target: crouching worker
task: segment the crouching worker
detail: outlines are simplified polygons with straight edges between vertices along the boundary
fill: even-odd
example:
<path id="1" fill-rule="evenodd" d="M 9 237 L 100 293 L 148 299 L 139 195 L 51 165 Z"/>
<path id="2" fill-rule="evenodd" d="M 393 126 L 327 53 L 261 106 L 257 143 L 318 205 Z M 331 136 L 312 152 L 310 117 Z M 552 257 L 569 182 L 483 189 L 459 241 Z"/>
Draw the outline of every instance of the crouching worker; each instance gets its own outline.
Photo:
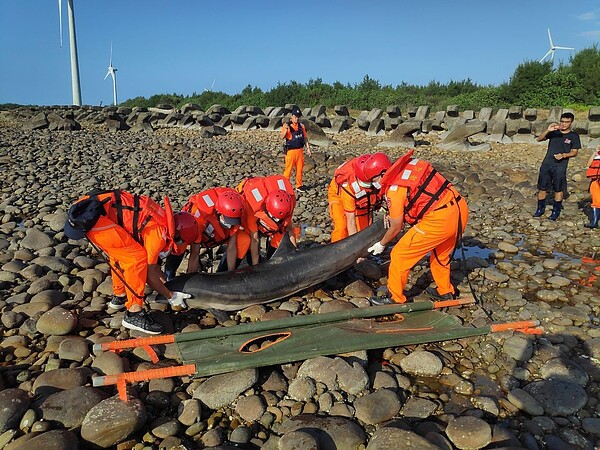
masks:
<path id="1" fill-rule="evenodd" d="M 383 153 L 361 155 L 348 161 L 337 168 L 328 189 L 329 213 L 333 223 L 333 229 L 331 235 L 331 243 L 336 242 L 362 230 L 372 223 L 374 211 L 380 207 L 381 197 L 379 189 L 380 178 L 391 165 L 389 158 Z"/>
<path id="2" fill-rule="evenodd" d="M 280 175 L 249 178 L 241 182 L 237 189 L 245 200 L 246 207 L 242 220 L 242 230 L 238 233 L 237 240 L 239 262 L 250 250 L 250 262 L 252 266 L 260 263 L 259 246 L 261 236 L 268 238 L 269 242 L 267 246 L 267 259 L 272 256 L 285 234 L 289 234 L 291 242 L 296 246 L 296 238 L 292 219 L 296 201 L 293 188 L 288 179 Z"/>
<path id="3" fill-rule="evenodd" d="M 72 239 L 81 239 L 85 237 L 96 247 L 100 249 L 109 257 L 114 295 L 108 306 L 116 310 L 127 309 L 121 324 L 126 328 L 152 334 L 160 334 L 164 328 L 152 319 L 143 308 L 144 302 L 144 292 L 146 283 L 160 294 L 167 298 L 172 308 L 179 310 L 187 307 L 185 299 L 192 296 L 181 292 L 172 292 L 164 285 L 165 279 L 159 265 L 159 259 L 166 257 L 174 245 L 180 245 L 184 242 L 193 243 L 197 237 L 197 224 L 193 216 L 186 212 L 173 213 L 168 198 L 164 198 L 165 204 L 164 209 L 147 196 L 142 196 L 119 190 L 93 192 L 81 198 L 69 209 L 67 221 L 64 228 L 65 235 Z"/>
<path id="4" fill-rule="evenodd" d="M 227 270 L 235 270 L 237 258 L 237 234 L 240 227 L 244 206 L 243 197 L 232 188 L 217 187 L 192 195 L 182 210 L 191 214 L 195 219 L 198 225 L 198 237 L 191 245 L 187 273 L 197 273 L 200 268 L 200 250 L 214 248 L 227 243 L 227 249 L 225 254 Z M 173 278 L 183 258 L 187 246 L 186 242 L 182 245 L 175 247 L 173 252 L 168 256 L 165 266 L 165 272 L 168 281 Z"/>
<path id="5" fill-rule="evenodd" d="M 588 228 L 598 228 L 600 217 L 600 147 L 599 145 L 590 157 L 587 163 L 588 168 L 586 172 L 586 177 L 590 179 L 589 191 L 591 195 L 592 218 L 589 224 L 583 225 Z"/>
<path id="6" fill-rule="evenodd" d="M 390 226 L 381 240 L 368 249 L 369 253 L 376 255 L 382 253 L 387 245 L 401 232 L 405 223 L 412 225 L 392 249 L 388 277 L 388 296 L 372 297 L 371 302 L 376 305 L 407 302 L 404 289 L 407 282 L 410 270 L 421 258 L 430 252 L 430 269 L 437 288 L 427 288 L 427 294 L 434 298 L 445 300 L 455 298 L 456 291 L 450 280 L 450 257 L 456 245 L 460 240 L 468 219 L 468 208 L 465 200 L 448 181 L 427 162 L 412 157 L 413 149 L 395 162 L 382 178 L 381 185 L 389 211 Z"/>

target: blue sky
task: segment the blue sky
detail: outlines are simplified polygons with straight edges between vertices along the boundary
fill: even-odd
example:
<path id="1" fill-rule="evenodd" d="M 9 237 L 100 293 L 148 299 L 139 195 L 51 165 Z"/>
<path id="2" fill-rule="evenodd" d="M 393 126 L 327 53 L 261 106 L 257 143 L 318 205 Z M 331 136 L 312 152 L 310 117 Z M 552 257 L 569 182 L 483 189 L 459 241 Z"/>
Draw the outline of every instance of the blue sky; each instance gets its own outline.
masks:
<path id="1" fill-rule="evenodd" d="M 231 94 L 241 91 L 248 84 L 268 90 L 278 84 L 294 80 L 303 83 L 320 77 L 324 82 L 359 83 L 366 74 L 384 84 L 396 85 L 402 83 L 425 85 L 434 80 L 444 83 L 468 78 L 479 84 L 499 84 L 508 80 L 518 65 L 527 60 L 539 60 L 550 47 L 546 29 L 550 28 L 555 45 L 585 49 L 600 41 L 600 2 L 596 0 L 558 1 L 552 0 L 488 1 L 474 0 L 386 1 L 325 0 L 283 1 L 242 1 L 74 0 L 83 104 L 112 103 L 112 82 L 106 76 L 111 40 L 113 44 L 113 64 L 117 69 L 119 100 L 162 93 L 190 94 L 211 88 Z M 63 48 L 59 46 L 58 0 L 4 0 L 0 22 L 0 103 L 52 105 L 72 103 L 66 0 L 63 1 Z M 558 51 L 554 59 L 566 62 L 574 52 Z"/>

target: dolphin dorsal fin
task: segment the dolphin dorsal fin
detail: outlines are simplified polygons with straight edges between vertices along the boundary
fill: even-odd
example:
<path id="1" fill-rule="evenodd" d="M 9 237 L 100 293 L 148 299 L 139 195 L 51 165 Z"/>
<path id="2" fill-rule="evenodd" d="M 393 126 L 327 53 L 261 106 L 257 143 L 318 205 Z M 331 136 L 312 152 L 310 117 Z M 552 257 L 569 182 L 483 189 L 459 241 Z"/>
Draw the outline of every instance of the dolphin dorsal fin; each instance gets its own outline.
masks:
<path id="1" fill-rule="evenodd" d="M 280 257 L 296 252 L 296 247 L 292 243 L 290 239 L 290 235 L 287 231 L 283 236 L 280 243 L 278 247 L 273 255 L 273 258 Z"/>

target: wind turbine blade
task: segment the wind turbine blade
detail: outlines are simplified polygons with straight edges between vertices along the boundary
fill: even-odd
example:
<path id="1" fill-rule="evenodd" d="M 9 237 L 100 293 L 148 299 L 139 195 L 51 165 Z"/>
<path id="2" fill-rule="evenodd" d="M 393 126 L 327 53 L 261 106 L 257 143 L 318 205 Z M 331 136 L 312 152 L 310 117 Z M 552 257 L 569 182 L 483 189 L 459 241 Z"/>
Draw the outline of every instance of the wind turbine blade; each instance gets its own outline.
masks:
<path id="1" fill-rule="evenodd" d="M 105 76 L 104 79 L 105 81 L 106 79 L 111 73 L 110 69 Z"/>
<path id="2" fill-rule="evenodd" d="M 576 50 L 573 48 L 563 47 L 557 46 L 553 48 L 556 50 L 557 49 L 572 50 Z"/>
<path id="3" fill-rule="evenodd" d="M 549 50 L 543 57 L 539 62 L 541 63 L 542 62 L 546 59 L 546 57 L 552 53 L 552 50 Z"/>
<path id="4" fill-rule="evenodd" d="M 548 30 L 548 35 L 551 49 L 553 46 L 553 44 L 550 31 L 548 27 L 547 32 Z"/>
<path id="5" fill-rule="evenodd" d="M 109 66 L 112 66 L 112 42 L 111 40 L 110 51 Z"/>
<path id="6" fill-rule="evenodd" d="M 211 86 L 211 92 L 213 90 L 215 82 L 216 82 L 216 79 L 214 79 Z"/>
<path id="7" fill-rule="evenodd" d="M 58 0 L 59 21 L 59 30 L 60 44 L 61 49 L 63 44 L 62 35 L 63 37 L 62 28 L 62 0 Z"/>

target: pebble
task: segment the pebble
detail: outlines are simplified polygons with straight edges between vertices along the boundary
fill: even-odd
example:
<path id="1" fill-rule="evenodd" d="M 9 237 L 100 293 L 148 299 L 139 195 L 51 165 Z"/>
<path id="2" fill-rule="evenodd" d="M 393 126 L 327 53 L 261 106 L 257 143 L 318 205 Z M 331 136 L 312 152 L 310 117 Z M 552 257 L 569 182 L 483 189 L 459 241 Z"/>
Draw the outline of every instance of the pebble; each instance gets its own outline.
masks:
<path id="1" fill-rule="evenodd" d="M 229 443 L 279 448 L 295 445 L 308 448 L 396 448 L 399 441 L 406 448 L 480 448 L 490 436 L 487 424 L 494 424 L 492 443 L 531 448 L 592 448 L 600 445 L 596 365 L 600 359 L 599 302 L 595 265 L 581 264 L 581 257 L 596 255 L 600 248 L 598 234 L 581 226 L 587 221 L 580 206 L 589 200 L 583 166 L 569 167 L 569 195 L 559 221 L 533 219 L 535 182 L 545 145 L 493 143 L 490 152 L 448 152 L 420 143 L 415 150 L 448 177 L 468 201 L 472 213 L 463 239 L 467 249 L 476 253 L 467 257 L 468 278 L 481 300 L 477 305 L 446 310 L 459 322 L 482 327 L 493 321 L 540 320 L 546 333 L 542 336 L 506 332 L 448 342 L 390 348 L 340 356 L 328 355 L 299 362 L 220 375 L 199 380 L 188 377 L 134 384 L 127 404 L 107 395 L 116 393 L 114 387 L 90 388 L 91 373 L 118 373 L 153 368 L 145 351 L 89 354 L 90 343 L 137 336 L 121 328 L 122 313 L 110 314 L 105 307 L 112 294 L 109 266 L 82 241 L 68 241 L 61 232 L 70 201 L 94 187 L 119 187 L 160 198 L 167 193 L 179 209 L 191 194 L 214 185 L 230 185 L 247 176 L 279 173 L 283 163 L 274 134 L 262 130 L 234 131 L 209 139 L 192 130 L 158 129 L 151 133 L 108 133 L 90 124 L 75 132 L 28 131 L 4 123 L 7 112 L 0 112 L 0 159 L 7 169 L 0 200 L 0 286 L 2 290 L 0 404 L 4 396 L 17 396 L 9 415 L 0 417 L 0 446 L 7 448 L 68 448 L 99 446 L 142 449 L 199 445 L 229 448 Z M 259 305 L 222 317 L 201 311 L 174 314 L 165 307 L 159 316 L 174 332 L 366 307 L 369 295 L 386 288 L 388 257 L 364 260 L 331 280 L 270 305 Z M 354 127 L 335 136 L 335 146 L 314 148 L 314 159 L 306 157 L 305 183 L 309 190 L 299 198 L 296 220 L 305 232 L 299 245 L 319 245 L 328 241 L 330 229 L 325 188 L 337 166 L 352 156 L 371 151 L 382 140 Z M 409 276 L 408 295 L 419 295 L 431 281 L 427 263 L 418 263 Z M 155 346 L 161 360 L 177 360 L 177 347 Z M 453 261 L 453 280 L 464 293 L 470 288 Z M 434 131 L 420 140 L 438 143 L 440 136 Z M 457 437 L 456 422 L 461 425 L 472 434 Z M 73 426 L 71 431 L 53 429 L 52 422 Z M 405 153 L 403 149 L 388 149 L 393 158 Z M 78 114 L 103 114 L 82 108 Z M 502 157 L 508 151 L 515 156 L 508 162 Z M 318 436 L 307 429 L 323 429 Z"/>

